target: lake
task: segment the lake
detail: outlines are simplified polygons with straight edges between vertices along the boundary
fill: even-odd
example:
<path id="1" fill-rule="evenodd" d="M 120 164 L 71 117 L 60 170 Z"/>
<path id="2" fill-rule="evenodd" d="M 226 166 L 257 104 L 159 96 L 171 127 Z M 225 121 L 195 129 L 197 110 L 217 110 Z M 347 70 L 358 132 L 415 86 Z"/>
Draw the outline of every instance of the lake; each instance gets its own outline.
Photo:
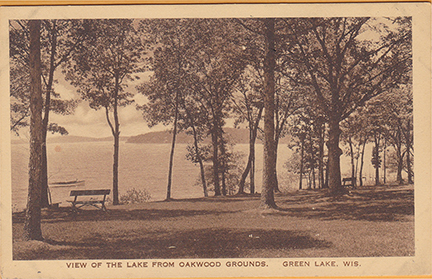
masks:
<path id="1" fill-rule="evenodd" d="M 70 190 L 77 189 L 112 189 L 112 165 L 113 143 L 108 142 L 52 143 L 48 143 L 47 148 L 48 156 L 49 178 L 50 182 L 78 180 L 85 180 L 85 187 L 51 187 L 52 202 L 61 202 L 61 206 L 68 206 L 67 201 Z M 170 148 L 170 144 L 135 144 L 120 142 L 119 174 L 119 194 L 124 194 L 129 188 L 146 189 L 151 195 L 152 201 L 165 199 Z M 186 144 L 177 144 L 175 152 L 174 165 L 172 183 L 172 198 L 190 198 L 203 196 L 202 187 L 197 182 L 199 178 L 199 167 L 186 160 Z M 14 211 L 25 209 L 28 183 L 28 168 L 29 144 L 11 144 L 12 166 L 12 201 Z M 256 145 L 256 189 L 259 193 L 262 183 L 262 171 L 263 149 L 262 143 Z M 279 149 L 278 166 L 279 176 L 283 175 L 283 163 L 288 159 L 291 151 L 284 145 L 280 145 Z M 248 144 L 236 144 L 234 150 L 244 153 L 242 164 L 243 168 L 247 159 L 248 149 Z"/>
<path id="2" fill-rule="evenodd" d="M 70 191 L 74 189 L 112 189 L 112 176 L 113 142 L 50 143 L 47 144 L 49 175 L 49 183 L 61 181 L 85 180 L 85 186 L 79 187 L 51 187 L 52 202 L 61 202 L 60 206 L 69 206 L 68 200 Z M 119 190 L 120 196 L 126 193 L 128 189 L 144 189 L 150 193 L 152 201 L 164 200 L 166 196 L 166 191 L 170 144 L 134 144 L 121 141 L 120 146 L 119 173 Z M 186 160 L 186 144 L 176 144 L 172 183 L 172 199 L 203 197 L 202 187 L 199 181 L 199 167 Z M 25 208 L 27 199 L 29 147 L 28 143 L 11 145 L 12 167 L 12 201 L 13 211 L 19 211 Z M 281 189 L 290 190 L 297 189 L 297 176 L 288 176 L 284 164 L 291 155 L 292 151 L 285 145 L 280 144 L 278 151 L 278 177 Z M 263 144 L 256 144 L 256 191 L 260 192 L 262 181 L 263 153 Z M 365 153 L 365 165 L 364 174 L 366 183 L 373 183 L 373 169 L 370 163 L 371 145 Z M 242 168 L 244 168 L 247 159 L 248 149 L 248 144 L 235 144 L 234 151 L 243 153 Z M 344 176 L 350 176 L 350 167 L 349 158 L 341 156 L 341 171 Z"/>

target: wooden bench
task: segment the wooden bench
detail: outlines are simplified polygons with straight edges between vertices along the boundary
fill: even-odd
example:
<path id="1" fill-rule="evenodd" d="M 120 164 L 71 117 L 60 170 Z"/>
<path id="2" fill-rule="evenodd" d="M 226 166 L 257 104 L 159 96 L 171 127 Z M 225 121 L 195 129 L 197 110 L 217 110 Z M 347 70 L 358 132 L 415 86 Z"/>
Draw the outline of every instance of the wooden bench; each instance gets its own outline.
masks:
<path id="1" fill-rule="evenodd" d="M 67 201 L 72 203 L 72 207 L 74 211 L 84 206 L 93 206 L 100 210 L 105 211 L 106 211 L 105 203 L 106 199 L 106 196 L 110 194 L 110 190 L 108 189 L 103 189 L 99 190 L 73 190 L 70 192 L 70 196 L 74 196 L 74 200 L 72 201 Z M 93 196 L 91 197 L 83 200 L 79 200 L 77 199 L 81 196 Z"/>
<path id="2" fill-rule="evenodd" d="M 347 186 L 356 187 L 356 177 L 346 177 L 348 178 L 343 178 L 342 182 L 342 186 L 347 187 Z"/>

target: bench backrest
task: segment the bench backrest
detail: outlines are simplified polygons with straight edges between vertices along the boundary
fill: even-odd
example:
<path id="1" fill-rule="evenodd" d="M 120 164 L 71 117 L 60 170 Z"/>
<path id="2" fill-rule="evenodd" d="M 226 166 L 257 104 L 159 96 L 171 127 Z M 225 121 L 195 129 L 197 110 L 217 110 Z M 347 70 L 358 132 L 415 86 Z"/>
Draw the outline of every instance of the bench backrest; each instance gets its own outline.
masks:
<path id="1" fill-rule="evenodd" d="M 355 176 L 354 178 L 350 177 L 348 178 L 343 178 L 343 181 L 351 181 L 356 180 Z"/>
<path id="2" fill-rule="evenodd" d="M 73 190 L 70 192 L 70 196 L 78 196 L 95 195 L 109 195 L 110 193 L 110 189 L 102 189 L 100 190 Z"/>

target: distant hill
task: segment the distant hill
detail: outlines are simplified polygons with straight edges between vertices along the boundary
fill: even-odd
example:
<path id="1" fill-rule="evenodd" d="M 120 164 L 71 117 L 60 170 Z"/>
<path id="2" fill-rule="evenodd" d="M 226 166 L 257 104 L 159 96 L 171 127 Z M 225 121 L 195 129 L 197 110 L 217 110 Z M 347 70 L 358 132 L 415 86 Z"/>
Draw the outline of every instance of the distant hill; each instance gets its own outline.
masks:
<path id="1" fill-rule="evenodd" d="M 120 141 L 126 141 L 126 143 L 160 144 L 171 143 L 172 137 L 172 133 L 169 131 L 158 131 L 156 132 L 151 132 L 135 136 L 125 137 L 120 137 Z M 112 137 L 97 138 L 68 135 L 66 136 L 59 136 L 48 138 L 47 143 L 68 143 L 91 142 L 102 142 L 113 141 Z M 228 138 L 230 143 L 247 144 L 249 143 L 249 131 L 246 129 L 224 128 L 226 138 Z M 183 144 L 193 144 L 193 135 L 188 135 L 184 132 L 177 134 L 176 143 Z M 28 142 L 28 140 L 22 139 L 14 139 L 10 142 L 13 144 L 22 144 Z M 289 141 L 289 137 L 285 137 L 280 140 L 279 144 L 287 144 Z M 206 138 L 203 143 L 211 143 L 210 138 Z M 262 143 L 262 141 L 258 138 L 256 143 Z"/>
<path id="2" fill-rule="evenodd" d="M 141 134 L 136 136 L 131 136 L 127 141 L 127 143 L 137 143 L 156 144 L 171 143 L 172 139 L 172 133 L 169 131 L 159 131 L 155 132 L 150 132 L 145 134 Z M 176 143 L 193 143 L 193 136 L 191 135 L 187 135 L 186 133 L 182 132 L 178 133 L 176 139 Z"/>
<path id="3" fill-rule="evenodd" d="M 136 136 L 132 136 L 128 138 L 127 143 L 133 143 L 154 144 L 171 143 L 172 139 L 172 133 L 169 131 L 160 131 L 156 132 L 150 132 L 145 134 L 141 134 Z M 249 143 L 249 132 L 247 129 L 225 128 L 224 129 L 226 136 L 230 141 L 232 143 L 246 144 Z M 188 144 L 193 143 L 193 135 L 188 135 L 184 132 L 177 134 L 176 143 L 184 144 L 184 143 Z M 287 144 L 290 138 L 286 137 L 280 140 L 280 144 Z M 207 138 L 203 141 L 206 143 L 210 143 L 210 139 Z M 262 143 L 258 138 L 256 143 Z"/>

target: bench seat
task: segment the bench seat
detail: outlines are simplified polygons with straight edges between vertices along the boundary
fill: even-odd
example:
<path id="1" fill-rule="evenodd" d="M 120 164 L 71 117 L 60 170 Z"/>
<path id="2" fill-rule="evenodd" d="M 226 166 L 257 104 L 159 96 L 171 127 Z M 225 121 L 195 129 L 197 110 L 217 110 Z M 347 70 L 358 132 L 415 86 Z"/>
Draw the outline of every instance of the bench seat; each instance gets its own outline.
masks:
<path id="1" fill-rule="evenodd" d="M 106 201 L 106 196 L 110 194 L 110 190 L 108 189 L 102 189 L 98 190 L 72 190 L 69 195 L 74 197 L 74 200 L 67 202 L 70 202 L 74 211 L 84 206 L 91 206 L 95 207 L 100 210 L 105 211 L 106 211 L 105 203 Z M 90 197 L 90 199 L 83 200 L 79 200 L 78 197 L 81 197 L 84 196 Z"/>

